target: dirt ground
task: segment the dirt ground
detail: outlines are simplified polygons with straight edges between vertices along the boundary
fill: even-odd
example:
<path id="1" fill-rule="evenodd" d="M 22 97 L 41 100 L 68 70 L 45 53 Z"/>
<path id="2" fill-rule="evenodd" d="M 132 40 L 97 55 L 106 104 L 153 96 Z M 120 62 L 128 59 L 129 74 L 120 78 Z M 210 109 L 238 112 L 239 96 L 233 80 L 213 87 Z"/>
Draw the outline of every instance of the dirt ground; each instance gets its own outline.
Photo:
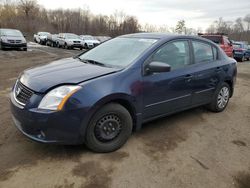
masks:
<path id="1" fill-rule="evenodd" d="M 250 62 L 238 63 L 238 75 L 235 93 L 226 110 L 221 113 L 211 113 L 201 107 L 170 116 L 144 125 L 141 131 L 134 133 L 124 147 L 117 151 L 109 154 L 100 154 L 92 153 L 83 146 L 60 146 L 39 144 L 29 140 L 18 131 L 13 125 L 9 108 L 9 95 L 10 89 L 21 71 L 27 68 L 43 64 L 58 59 L 71 56 L 81 51 L 75 50 L 65 50 L 46 47 L 41 47 L 32 45 L 28 52 L 14 51 L 0 51 L 0 187 L 7 188 L 23 187 L 28 188 L 32 187 L 41 188 L 47 187 L 56 188 L 76 188 L 80 187 L 89 188 L 112 188 L 178 188 L 182 187 L 189 188 L 250 188 Z"/>

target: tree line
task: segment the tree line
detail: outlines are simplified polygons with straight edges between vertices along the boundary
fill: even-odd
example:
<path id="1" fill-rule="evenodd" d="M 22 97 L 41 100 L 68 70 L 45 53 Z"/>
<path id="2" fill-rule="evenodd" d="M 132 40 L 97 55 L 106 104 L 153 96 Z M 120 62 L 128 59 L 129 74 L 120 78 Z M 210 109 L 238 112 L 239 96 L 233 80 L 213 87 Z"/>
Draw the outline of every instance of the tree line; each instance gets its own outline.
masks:
<path id="1" fill-rule="evenodd" d="M 234 20 L 224 20 L 222 17 L 212 23 L 207 30 L 208 33 L 213 33 L 217 32 L 220 33 L 224 33 L 228 34 L 231 39 L 239 41 L 248 41 L 250 44 L 250 14 L 248 14 L 244 17 L 240 17 Z"/>
<path id="2" fill-rule="evenodd" d="M 202 32 L 202 28 L 187 28 L 185 20 L 179 20 L 175 27 L 168 27 L 167 25 L 157 26 L 148 24 L 140 25 L 136 17 L 128 15 L 121 11 L 116 11 L 110 15 L 94 15 L 88 8 L 84 9 L 83 8 L 75 9 L 64 9 L 48 10 L 38 4 L 36 0 L 0 0 L 0 28 L 15 28 L 20 30 L 29 36 L 31 36 L 38 31 L 47 31 L 53 33 L 66 32 L 70 32 L 78 34 L 107 35 L 113 37 L 124 34 L 139 32 L 165 32 L 196 35 L 197 33 Z M 228 21 L 220 18 L 212 23 L 206 30 L 207 33 L 227 33 L 232 40 L 241 40 L 250 42 L 250 13 L 244 17 L 240 17 L 235 20 Z"/>
<path id="3" fill-rule="evenodd" d="M 120 11 L 121 12 L 116 11 L 111 15 L 95 15 L 91 13 L 88 9 L 67 9 L 47 10 L 39 5 L 36 0 L 0 0 L 0 28 L 14 28 L 18 29 L 22 31 L 28 35 L 30 35 L 38 31 L 47 31 L 52 33 L 69 32 L 75 33 L 80 35 L 81 34 L 104 35 L 115 36 L 128 33 L 140 32 L 140 26 L 136 17 L 128 15 Z"/>

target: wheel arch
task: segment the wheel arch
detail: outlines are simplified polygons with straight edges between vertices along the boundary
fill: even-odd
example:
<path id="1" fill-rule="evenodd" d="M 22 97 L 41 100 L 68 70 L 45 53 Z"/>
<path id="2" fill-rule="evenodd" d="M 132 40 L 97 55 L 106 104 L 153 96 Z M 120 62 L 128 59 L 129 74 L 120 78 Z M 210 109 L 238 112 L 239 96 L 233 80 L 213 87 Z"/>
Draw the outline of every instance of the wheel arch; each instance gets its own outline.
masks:
<path id="1" fill-rule="evenodd" d="M 227 83 L 230 87 L 230 92 L 231 90 L 230 94 L 230 97 L 234 96 L 233 95 L 234 89 L 233 85 L 233 81 L 228 79 L 223 82 Z"/>
<path id="2" fill-rule="evenodd" d="M 94 104 L 89 111 L 89 113 L 88 117 L 84 120 L 83 125 L 81 128 L 81 133 L 84 138 L 86 134 L 86 130 L 89 123 L 96 112 L 104 106 L 111 103 L 115 103 L 119 104 L 125 108 L 126 109 L 127 109 L 131 116 L 133 121 L 133 131 L 138 130 L 139 123 L 136 113 L 137 115 L 137 111 L 135 105 L 134 106 L 132 97 L 126 94 L 111 94 L 113 95 L 109 95 L 101 99 Z"/>

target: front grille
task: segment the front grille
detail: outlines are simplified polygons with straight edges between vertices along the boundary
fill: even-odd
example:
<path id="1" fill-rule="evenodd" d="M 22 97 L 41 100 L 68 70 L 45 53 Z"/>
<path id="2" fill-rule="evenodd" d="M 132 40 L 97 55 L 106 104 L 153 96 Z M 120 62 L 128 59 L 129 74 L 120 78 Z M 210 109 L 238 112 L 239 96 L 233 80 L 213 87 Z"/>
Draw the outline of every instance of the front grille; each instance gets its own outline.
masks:
<path id="1" fill-rule="evenodd" d="M 75 43 L 80 43 L 80 41 L 72 41 Z"/>
<path id="2" fill-rule="evenodd" d="M 23 105 L 25 105 L 34 93 L 33 91 L 24 85 L 19 81 L 17 81 L 14 89 L 14 96 L 17 102 Z"/>
<path id="3" fill-rule="evenodd" d="M 22 42 L 21 40 L 8 40 L 9 43 L 14 44 L 18 44 Z"/>
<path id="4" fill-rule="evenodd" d="M 13 40 L 8 40 L 9 43 L 15 43 L 15 41 Z"/>

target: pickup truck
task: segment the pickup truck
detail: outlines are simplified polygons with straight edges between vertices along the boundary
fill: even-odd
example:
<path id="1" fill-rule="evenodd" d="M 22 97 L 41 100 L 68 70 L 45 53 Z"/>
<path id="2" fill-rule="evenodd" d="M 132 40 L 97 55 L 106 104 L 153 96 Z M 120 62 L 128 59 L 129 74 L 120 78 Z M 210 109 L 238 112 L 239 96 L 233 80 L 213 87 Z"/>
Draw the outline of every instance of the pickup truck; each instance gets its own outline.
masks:
<path id="1" fill-rule="evenodd" d="M 34 34 L 34 41 L 37 43 L 44 45 L 46 44 L 48 35 L 50 35 L 50 33 L 48 32 L 39 32 L 36 34 Z"/>
<path id="2" fill-rule="evenodd" d="M 232 57 L 233 57 L 233 48 L 232 43 L 229 39 L 227 35 L 223 33 L 219 33 L 211 34 L 213 33 L 203 34 L 199 33 L 198 35 L 202 37 L 203 38 L 209 39 L 210 40 L 219 45 L 227 55 L 227 56 Z"/>

